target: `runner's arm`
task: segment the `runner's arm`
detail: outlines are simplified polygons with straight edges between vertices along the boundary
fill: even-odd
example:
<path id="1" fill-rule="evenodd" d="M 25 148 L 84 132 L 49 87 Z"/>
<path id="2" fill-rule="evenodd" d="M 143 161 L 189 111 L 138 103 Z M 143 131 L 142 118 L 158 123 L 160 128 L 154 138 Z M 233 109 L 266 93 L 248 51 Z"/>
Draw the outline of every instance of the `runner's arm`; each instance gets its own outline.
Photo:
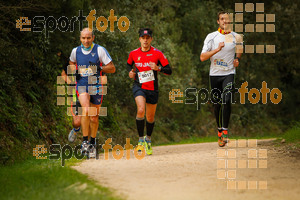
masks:
<path id="1" fill-rule="evenodd" d="M 159 71 L 165 74 L 166 75 L 170 75 L 172 74 L 172 70 L 166 57 L 163 53 L 161 53 L 159 59 L 157 66 L 158 65 L 162 66 L 160 67 L 155 67 L 155 70 Z M 153 63 L 154 65 L 156 64 L 154 63 Z"/>
<path id="2" fill-rule="evenodd" d="M 64 80 L 67 84 L 71 84 L 71 81 L 67 75 L 65 71 L 66 70 L 62 70 L 61 75 Z"/>
<path id="3" fill-rule="evenodd" d="M 132 52 L 131 54 L 130 52 L 129 57 L 127 61 L 127 69 L 129 73 L 129 77 L 133 79 L 136 77 L 136 67 L 134 63 L 133 57 L 132 56 Z"/>
<path id="4" fill-rule="evenodd" d="M 129 73 L 129 77 L 131 78 L 135 78 L 136 74 L 135 72 L 135 68 L 131 67 L 134 65 L 132 64 L 131 66 L 128 62 L 127 64 L 127 69 Z"/>
<path id="5" fill-rule="evenodd" d="M 234 67 L 238 67 L 239 65 L 240 59 L 242 55 L 242 53 L 236 53 L 234 61 L 233 60 Z"/>
<path id="6" fill-rule="evenodd" d="M 234 37 L 236 37 L 236 52 L 234 62 L 233 61 L 234 67 L 238 67 L 239 65 L 240 59 L 242 55 L 243 51 L 243 37 L 242 39 L 241 35 L 238 34 Z"/>
<path id="7" fill-rule="evenodd" d="M 66 83 L 69 84 L 73 83 L 72 82 L 68 76 L 66 72 L 67 67 L 66 67 L 62 70 L 61 75 Z M 75 70 L 76 68 L 76 63 L 69 61 L 70 68 L 71 70 Z"/>
<path id="8" fill-rule="evenodd" d="M 165 65 L 167 66 L 163 66 L 160 68 L 160 72 L 161 72 L 167 75 L 171 75 L 172 74 L 172 70 L 169 64 Z"/>
<path id="9" fill-rule="evenodd" d="M 72 72 L 75 71 L 76 71 L 76 67 L 77 63 L 75 62 L 69 61 L 69 68 Z M 74 73 L 73 72 L 73 74 L 74 74 Z"/>
<path id="10" fill-rule="evenodd" d="M 114 65 L 112 61 L 110 62 L 106 65 L 102 67 L 102 72 L 107 73 L 115 73 L 116 70 Z"/>
<path id="11" fill-rule="evenodd" d="M 236 53 L 236 59 L 240 59 L 242 55 L 242 53 Z"/>
<path id="12" fill-rule="evenodd" d="M 214 49 L 214 50 L 202 53 L 201 52 L 200 59 L 202 62 L 209 59 L 211 57 L 220 51 L 221 51 L 225 44 L 223 43 L 225 42 L 220 42 L 218 48 Z"/>
<path id="13" fill-rule="evenodd" d="M 129 55 L 127 62 L 127 69 L 129 73 L 133 68 L 133 71 L 136 71 L 136 67 L 133 59 L 132 53 L 132 51 Z"/>
<path id="14" fill-rule="evenodd" d="M 63 69 L 61 73 L 61 75 L 64 80 L 67 84 L 71 84 L 70 78 L 68 77 L 67 73 L 69 64 L 69 60 L 67 58 L 63 60 L 65 60 L 65 63 L 63 63 Z M 64 55 L 59 55 L 62 56 Z"/>
<path id="15" fill-rule="evenodd" d="M 98 47 L 97 52 L 99 57 L 99 61 L 105 65 L 102 68 L 102 72 L 107 73 L 115 73 L 116 69 L 111 57 L 107 51 L 104 47 Z"/>
<path id="16" fill-rule="evenodd" d="M 170 66 L 168 65 L 170 64 L 166 64 L 164 67 L 159 61 L 158 64 L 159 65 L 157 65 L 153 62 L 151 62 L 149 63 L 152 70 L 159 71 L 165 74 L 166 75 L 170 75 L 172 74 L 172 70 Z M 157 66 L 160 65 L 162 67 Z"/>
<path id="17" fill-rule="evenodd" d="M 127 69 L 129 73 L 133 68 L 132 65 L 133 67 L 133 63 L 131 66 L 128 62 L 127 65 Z"/>

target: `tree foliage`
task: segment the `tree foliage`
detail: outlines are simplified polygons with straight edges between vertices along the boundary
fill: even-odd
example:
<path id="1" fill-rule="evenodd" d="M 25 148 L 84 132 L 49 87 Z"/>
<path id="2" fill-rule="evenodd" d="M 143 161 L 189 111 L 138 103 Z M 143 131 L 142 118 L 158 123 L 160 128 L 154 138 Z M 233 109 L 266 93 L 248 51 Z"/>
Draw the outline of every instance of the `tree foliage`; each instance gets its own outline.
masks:
<path id="1" fill-rule="evenodd" d="M 169 92 L 173 89 L 180 89 L 183 93 L 186 88 L 209 88 L 208 82 L 209 61 L 200 62 L 199 58 L 206 35 L 218 28 L 216 21 L 218 11 L 224 9 L 234 13 L 234 1 L 216 1 L 153 0 L 147 1 L 133 0 L 89 1 L 83 0 L 69 1 L 57 1 L 53 0 L 41 1 L 33 0 L 29 1 L 9 1 L 0 3 L 0 24 L 1 28 L 0 37 L 1 56 L 0 91 L 0 160 L 7 160 L 28 151 L 38 143 L 66 142 L 67 134 L 71 126 L 71 120 L 66 114 L 66 107 L 56 106 L 56 78 L 62 70 L 62 62 L 56 54 L 59 49 L 63 51 L 63 55 L 67 58 L 74 47 L 80 45 L 78 23 L 74 32 L 63 32 L 56 30 L 46 37 L 45 33 L 23 32 L 16 28 L 16 20 L 25 15 L 31 20 L 35 16 L 52 16 L 57 19 L 64 15 L 70 19 L 74 16 L 78 16 L 80 9 L 86 17 L 92 9 L 96 9 L 96 17 L 103 16 L 108 18 L 111 8 L 117 17 L 126 16 L 130 21 L 130 29 L 123 33 L 118 30 L 116 21 L 114 32 L 110 32 L 109 28 L 104 32 L 96 31 L 96 38 L 95 42 L 105 47 L 112 57 L 117 69 L 116 73 L 108 76 L 108 94 L 104 99 L 104 106 L 108 107 L 108 117 L 100 117 L 100 139 L 112 136 L 115 143 L 124 143 L 126 136 L 136 140 L 136 133 L 134 120 L 136 109 L 131 90 L 132 80 L 129 79 L 126 64 L 129 52 L 139 47 L 137 30 L 142 27 L 151 27 L 154 32 L 153 46 L 165 53 L 174 72 L 171 77 L 159 75 L 160 96 L 156 119 L 156 127 L 153 137 L 156 144 L 171 141 L 175 141 L 192 136 L 206 136 L 215 134 L 215 121 L 212 114 L 212 105 L 208 103 L 201 105 L 198 111 L 196 105 L 174 104 L 169 100 Z M 248 81 L 248 88 L 261 88 L 262 81 L 267 81 L 269 89 L 278 88 L 282 91 L 283 97 L 282 101 L 277 105 L 270 103 L 264 104 L 260 103 L 253 105 L 248 101 L 243 105 L 238 103 L 234 105 L 231 121 L 231 130 L 234 135 L 258 135 L 279 133 L 288 128 L 290 124 L 299 121 L 299 69 L 297 58 L 299 50 L 299 33 L 297 29 L 299 12 L 297 1 L 278 1 L 265 2 L 265 14 L 276 13 L 276 33 L 244 33 L 244 43 L 253 45 L 264 44 L 276 44 L 276 54 L 244 54 L 237 72 L 236 81 L 236 86 L 240 87 L 241 83 Z M 244 12 L 244 24 L 250 23 L 255 24 L 255 12 L 249 13 Z"/>

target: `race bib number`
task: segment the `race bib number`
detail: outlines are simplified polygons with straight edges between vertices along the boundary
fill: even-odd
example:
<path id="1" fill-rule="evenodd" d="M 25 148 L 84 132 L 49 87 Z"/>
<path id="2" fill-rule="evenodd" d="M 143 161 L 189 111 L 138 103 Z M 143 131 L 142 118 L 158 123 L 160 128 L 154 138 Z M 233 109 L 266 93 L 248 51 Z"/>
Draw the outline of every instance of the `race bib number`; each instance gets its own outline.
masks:
<path id="1" fill-rule="evenodd" d="M 142 83 L 143 83 L 155 80 L 153 70 L 149 70 L 149 71 L 138 72 L 139 82 Z"/>
<path id="2" fill-rule="evenodd" d="M 82 77 L 92 76 L 94 74 L 92 69 L 90 68 L 80 68 L 80 72 L 79 72 Z"/>
<path id="3" fill-rule="evenodd" d="M 222 59 L 215 59 L 214 61 L 214 65 L 215 67 L 223 70 L 228 70 L 232 68 L 229 68 L 228 63 L 227 63 Z"/>

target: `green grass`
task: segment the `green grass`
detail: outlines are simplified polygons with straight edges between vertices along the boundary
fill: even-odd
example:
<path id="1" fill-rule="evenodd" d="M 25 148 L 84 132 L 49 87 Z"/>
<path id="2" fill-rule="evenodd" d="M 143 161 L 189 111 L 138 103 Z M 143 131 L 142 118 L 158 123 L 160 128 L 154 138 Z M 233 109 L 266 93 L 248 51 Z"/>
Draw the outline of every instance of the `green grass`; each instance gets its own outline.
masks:
<path id="1" fill-rule="evenodd" d="M 113 196 L 112 192 L 105 188 L 100 186 L 86 176 L 69 167 L 79 162 L 73 158 L 66 162 L 65 167 L 62 167 L 60 161 L 48 160 L 36 160 L 35 158 L 10 166 L 0 166 L 0 189 L 1 199 L 44 199 L 42 200 L 65 199 L 79 200 L 88 199 L 90 200 L 95 199 L 106 199 L 104 200 L 120 199 Z M 104 173 L 98 171 L 94 173 Z"/>
<path id="2" fill-rule="evenodd" d="M 283 138 L 287 141 L 285 142 L 290 142 L 288 143 L 292 142 L 297 143 L 295 142 L 300 142 L 300 123 L 297 123 L 294 127 L 285 132 L 285 135 L 284 133 Z"/>

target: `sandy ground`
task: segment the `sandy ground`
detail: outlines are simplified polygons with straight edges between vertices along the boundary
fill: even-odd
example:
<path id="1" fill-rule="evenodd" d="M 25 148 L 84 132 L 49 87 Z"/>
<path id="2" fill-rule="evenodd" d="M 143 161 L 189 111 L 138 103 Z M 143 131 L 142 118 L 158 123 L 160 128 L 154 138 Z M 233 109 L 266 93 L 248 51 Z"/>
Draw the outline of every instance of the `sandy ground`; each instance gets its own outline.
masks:
<path id="1" fill-rule="evenodd" d="M 78 166 L 74 166 L 75 169 L 82 173 L 86 174 L 100 184 L 109 188 L 117 195 L 125 199 L 131 200 L 140 199 L 144 200 L 165 199 L 183 199 L 187 200 L 198 199 L 229 199 L 233 200 L 284 199 L 299 199 L 300 193 L 300 164 L 298 152 L 290 154 L 283 150 L 279 147 L 275 147 L 270 140 L 259 140 L 256 147 L 238 147 L 238 142 L 235 148 L 227 147 L 223 148 L 219 148 L 216 143 L 208 143 L 166 146 L 153 147 L 153 155 L 147 156 L 140 160 L 136 159 L 132 153 L 129 161 L 124 158 L 118 160 L 114 159 L 110 153 L 108 160 L 104 160 L 104 156 L 102 153 L 99 160 L 92 159 L 83 162 Z M 239 168 L 243 166 L 238 164 L 239 160 L 246 160 L 247 165 L 253 166 L 253 162 L 250 164 L 248 160 L 256 160 L 259 164 L 260 160 L 265 160 L 260 166 L 258 163 L 256 168 Z M 229 176 L 235 176 L 229 170 L 236 170 L 236 177 L 230 180 L 237 182 L 226 183 L 230 179 L 218 179 L 218 171 L 219 169 L 219 178 L 224 174 L 220 170 L 225 170 Z M 236 165 L 231 168 L 221 168 L 223 160 L 228 160 L 236 160 Z M 257 150 L 257 154 L 248 154 L 250 149 Z M 217 149 L 225 149 L 226 157 L 221 157 L 223 152 Z M 234 150 L 236 153 L 236 158 L 227 158 L 234 155 Z M 249 158 L 247 157 L 257 155 L 257 158 Z M 237 189 L 231 189 L 234 183 Z M 268 156 L 264 159 L 258 156 Z M 264 148 L 268 151 L 259 151 Z"/>

